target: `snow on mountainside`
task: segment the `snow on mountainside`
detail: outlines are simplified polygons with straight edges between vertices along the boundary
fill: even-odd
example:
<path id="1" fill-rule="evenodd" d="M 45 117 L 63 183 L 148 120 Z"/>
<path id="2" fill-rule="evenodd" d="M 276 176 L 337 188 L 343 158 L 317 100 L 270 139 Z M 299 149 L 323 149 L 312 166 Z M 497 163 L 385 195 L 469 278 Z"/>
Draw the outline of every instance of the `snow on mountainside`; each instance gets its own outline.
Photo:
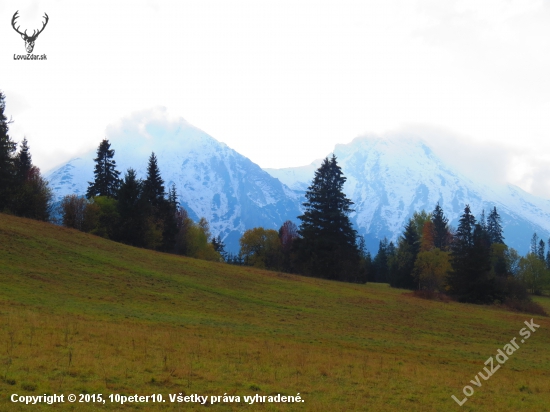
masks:
<path id="1" fill-rule="evenodd" d="M 323 159 L 318 159 L 306 166 L 277 169 L 269 168 L 264 168 L 265 171 L 277 178 L 286 185 L 293 190 L 305 192 L 309 186 L 317 169 L 321 166 Z"/>
<path id="2" fill-rule="evenodd" d="M 478 217 L 484 208 L 487 214 L 494 205 L 501 215 L 507 244 L 526 254 L 533 231 L 546 240 L 550 234 L 550 201 L 535 197 L 512 185 L 493 187 L 474 182 L 460 173 L 445 165 L 418 136 L 396 134 L 383 137 L 375 136 L 360 137 L 345 145 L 336 145 L 334 152 L 347 180 L 344 190 L 354 204 L 355 211 L 351 217 L 359 233 L 365 236 L 368 248 L 373 252 L 377 251 L 379 240 L 385 237 L 395 242 L 401 233 L 408 218 L 416 211 L 424 210 L 431 212 L 439 201 L 452 225 L 456 227 L 465 205 L 469 204 L 473 213 Z M 305 173 L 316 168 L 312 165 L 297 168 L 265 169 L 291 188 L 304 190 L 310 183 L 314 173 Z"/>
<path id="3" fill-rule="evenodd" d="M 115 159 L 119 170 L 123 173 L 130 167 L 135 168 L 139 177 L 145 177 L 148 157 L 154 150 L 167 190 L 174 182 L 182 204 L 193 219 L 207 217 L 214 235 L 221 234 L 230 251 L 238 251 L 238 239 L 245 230 L 257 226 L 276 229 L 287 219 L 295 221 L 302 212 L 303 195 L 321 162 L 317 160 L 310 165 L 296 168 L 262 170 L 258 165 L 181 119 L 171 119 L 164 109 L 159 108 L 134 114 L 107 128 L 106 135 L 115 151 Z M 456 227 L 465 205 L 469 204 L 473 213 L 478 217 L 484 208 L 487 213 L 495 205 L 501 215 L 507 244 L 523 254 L 527 252 L 533 231 L 546 240 L 550 234 L 550 201 L 533 196 L 512 185 L 489 186 L 471 180 L 442 162 L 417 135 L 390 134 L 383 137 L 371 136 L 360 137 L 345 145 L 337 145 L 334 151 L 347 179 L 344 189 L 347 195 L 355 204 L 351 218 L 360 234 L 364 235 L 369 249 L 375 254 L 380 239 L 386 238 L 396 241 L 409 217 L 417 210 L 432 211 L 438 201 L 443 208 L 452 225 Z M 70 161 L 46 175 L 58 201 L 65 194 L 84 195 L 93 175 L 95 150 Z"/>
<path id="4" fill-rule="evenodd" d="M 107 128 L 106 136 L 115 152 L 114 158 L 117 163 L 117 169 L 123 174 L 130 167 L 135 169 L 139 177 L 145 178 L 147 162 L 151 152 L 155 152 L 166 190 L 174 183 L 178 192 L 180 204 L 187 209 L 191 217 L 196 220 L 201 217 L 206 217 L 214 235 L 221 234 L 229 251 L 238 252 L 238 239 L 245 230 L 257 226 L 278 229 L 287 218 L 295 221 L 300 212 L 301 197 L 248 159 L 182 119 L 170 119 L 163 107 L 152 110 L 134 114 L 129 118 Z M 96 154 L 95 149 L 80 157 L 74 159 L 46 174 L 57 200 L 68 194 L 85 195 L 89 180 L 93 180 L 94 159 Z"/>

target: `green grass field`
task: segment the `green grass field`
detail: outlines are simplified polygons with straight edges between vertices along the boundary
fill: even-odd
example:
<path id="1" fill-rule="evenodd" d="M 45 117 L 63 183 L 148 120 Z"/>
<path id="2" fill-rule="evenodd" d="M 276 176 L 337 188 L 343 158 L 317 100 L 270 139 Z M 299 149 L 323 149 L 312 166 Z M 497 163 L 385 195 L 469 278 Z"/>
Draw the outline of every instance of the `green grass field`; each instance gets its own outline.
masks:
<path id="1" fill-rule="evenodd" d="M 70 229 L 0 214 L 0 411 L 175 410 L 210 410 L 367 411 L 550 411 L 550 318 L 511 312 L 501 308 L 429 301 L 413 297 L 409 292 L 378 284 L 354 285 L 208 262 L 125 246 Z M 72 394 L 102 394 L 107 403 L 22 404 L 9 402 L 12 395 Z M 484 362 L 516 336 L 520 348 L 479 388 L 469 382 L 485 367 Z M 225 395 L 240 396 L 241 403 L 170 403 L 169 394 Z M 109 403 L 108 394 L 133 395 L 161 394 L 166 403 Z M 295 396 L 299 393 L 304 403 L 244 403 L 244 395 Z M 519 332 L 531 318 L 541 327 L 521 344 Z M 475 392 L 462 407 L 450 397 L 464 398 L 463 386 L 472 386 Z M 542 297 L 535 300 L 550 312 L 550 299 Z"/>

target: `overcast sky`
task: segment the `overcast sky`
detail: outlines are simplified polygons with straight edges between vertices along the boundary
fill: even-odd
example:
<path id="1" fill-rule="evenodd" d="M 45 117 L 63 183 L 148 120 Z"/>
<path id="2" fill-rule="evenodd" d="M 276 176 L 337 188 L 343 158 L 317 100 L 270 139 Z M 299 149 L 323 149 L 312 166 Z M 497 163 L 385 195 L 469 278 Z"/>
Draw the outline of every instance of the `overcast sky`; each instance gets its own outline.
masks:
<path id="1" fill-rule="evenodd" d="M 0 88 L 6 95 L 7 114 L 13 116 L 10 135 L 18 141 L 27 136 L 35 163 L 44 171 L 98 145 L 108 125 L 136 111 L 164 105 L 172 116 L 180 116 L 263 167 L 302 166 L 329 153 L 336 143 L 347 143 L 360 134 L 403 130 L 421 133 L 436 152 L 465 172 L 499 181 L 509 181 L 534 194 L 550 198 L 550 4 L 549 0 L 395 1 L 391 0 L 369 1 L 227 1 L 153 1 L 23 1 L 3 0 L 0 4 Z M 19 13 L 18 25 L 30 32 L 40 27 L 44 11 L 50 16 L 49 24 L 36 40 L 34 54 L 47 54 L 47 61 L 16 61 L 13 54 L 26 54 L 23 41 L 9 24 L 16 9 Z"/>

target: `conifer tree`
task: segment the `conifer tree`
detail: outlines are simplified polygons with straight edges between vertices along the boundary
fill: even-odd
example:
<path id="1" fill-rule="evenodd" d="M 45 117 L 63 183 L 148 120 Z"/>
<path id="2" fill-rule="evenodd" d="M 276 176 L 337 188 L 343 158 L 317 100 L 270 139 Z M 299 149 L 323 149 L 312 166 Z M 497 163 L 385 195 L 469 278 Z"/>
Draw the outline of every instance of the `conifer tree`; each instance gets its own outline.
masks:
<path id="1" fill-rule="evenodd" d="M 415 261 L 420 250 L 420 237 L 418 233 L 414 218 L 410 218 L 406 226 L 403 234 L 399 241 L 398 247 L 396 251 L 395 261 L 393 265 L 391 265 L 390 284 L 392 287 L 396 287 L 410 289 L 414 289 L 415 285 L 415 281 L 413 276 L 413 272 Z M 430 223 L 429 219 L 425 224 Z"/>
<path id="2" fill-rule="evenodd" d="M 279 229 L 278 233 L 281 245 L 282 258 L 281 269 L 286 272 L 293 272 L 293 267 L 291 255 L 293 250 L 295 246 L 294 242 L 298 237 L 298 228 L 294 222 L 287 220 L 283 224 Z"/>
<path id="3" fill-rule="evenodd" d="M 221 235 L 216 236 L 218 237 L 213 237 L 211 242 L 213 247 L 215 251 L 219 253 L 224 261 L 225 262 L 227 262 L 228 255 L 226 251 L 225 250 L 225 245 L 222 239 L 221 240 Z"/>
<path id="4" fill-rule="evenodd" d="M 485 216 L 485 212 L 483 208 L 481 214 L 479 221 L 479 224 L 482 230 L 487 230 L 487 221 Z"/>
<path id="5" fill-rule="evenodd" d="M 32 157 L 29 149 L 28 142 L 25 137 L 22 142 L 18 152 L 15 158 L 16 174 L 17 181 L 19 184 L 23 182 L 27 179 L 29 173 L 32 167 Z"/>
<path id="6" fill-rule="evenodd" d="M 358 244 L 358 248 L 360 257 L 360 270 L 361 272 L 359 282 L 362 283 L 366 283 L 373 274 L 373 270 L 372 259 L 371 255 L 367 248 L 365 239 L 363 235 L 357 235 Z"/>
<path id="7" fill-rule="evenodd" d="M 495 289 L 494 279 L 491 275 L 491 241 L 486 229 L 485 231 L 481 225 L 477 224 L 474 226 L 473 239 L 473 245 L 470 257 L 470 277 L 468 280 L 469 292 L 465 300 L 478 303 L 490 303 L 494 299 Z"/>
<path id="8" fill-rule="evenodd" d="M 45 221 L 49 220 L 51 209 L 51 203 L 53 196 L 52 191 L 47 181 L 41 175 L 39 168 L 32 164 L 32 158 L 26 137 L 22 143 L 20 149 L 14 159 L 15 171 L 15 184 L 13 188 L 10 208 L 15 215 Z"/>
<path id="9" fill-rule="evenodd" d="M 388 282 L 388 241 L 386 237 L 379 241 L 379 248 L 373 262 L 374 270 L 373 282 L 381 282 L 383 283 Z"/>
<path id="10" fill-rule="evenodd" d="M 504 244 L 504 240 L 503 233 L 500 216 L 497 211 L 495 206 L 492 211 L 491 211 L 487 220 L 487 230 L 491 243 L 492 244 L 499 243 Z"/>
<path id="11" fill-rule="evenodd" d="M 489 303 L 495 298 L 495 281 L 491 274 L 491 242 L 488 234 L 475 220 L 467 204 L 459 221 L 459 225 L 455 234 L 451 248 L 451 258 L 452 270 L 449 275 L 448 282 L 451 294 L 455 296 L 459 301 L 477 303 Z"/>
<path id="12" fill-rule="evenodd" d="M 174 207 L 172 208 L 177 208 L 179 205 L 179 203 L 176 188 L 175 184 L 173 183 L 169 191 L 168 196 L 168 202 Z"/>
<path id="13" fill-rule="evenodd" d="M 537 257 L 543 262 L 545 262 L 545 242 L 541 239 L 540 239 L 537 250 Z"/>
<path id="14" fill-rule="evenodd" d="M 150 208 L 143 196 L 143 181 L 137 177 L 135 170 L 130 167 L 125 174 L 124 179 L 120 185 L 118 193 L 118 201 L 117 206 L 120 217 L 120 226 L 118 232 L 118 238 L 124 243 L 141 247 L 145 246 L 144 233 L 146 229 L 147 222 L 147 218 L 150 213 Z"/>
<path id="15" fill-rule="evenodd" d="M 392 273 L 395 273 L 396 269 L 396 261 L 397 249 L 394 244 L 391 240 L 388 245 L 386 250 L 387 256 L 387 268 L 388 274 L 386 282 L 390 282 Z"/>
<path id="16" fill-rule="evenodd" d="M 15 185 L 15 170 L 14 157 L 16 149 L 16 143 L 12 141 L 8 134 L 10 122 L 5 115 L 5 96 L 0 90 L 0 213 L 9 207 L 9 206 Z"/>
<path id="17" fill-rule="evenodd" d="M 116 161 L 113 159 L 115 151 L 109 147 L 111 146 L 107 139 L 103 139 L 97 150 L 97 156 L 94 160 L 96 164 L 94 170 L 94 182 L 88 182 L 88 188 L 86 193 L 86 197 L 89 198 L 97 196 L 104 196 L 116 198 L 120 182 L 119 176 L 120 172 L 116 168 Z"/>
<path id="18" fill-rule="evenodd" d="M 148 162 L 147 172 L 147 176 L 144 182 L 144 189 L 145 195 L 150 203 L 155 207 L 157 207 L 163 202 L 165 193 L 164 182 L 160 174 L 160 171 L 158 165 L 157 158 L 154 152 L 150 156 Z"/>
<path id="19" fill-rule="evenodd" d="M 532 237 L 531 242 L 530 251 L 533 255 L 537 255 L 538 247 L 538 236 L 536 232 L 535 232 Z"/>
<path id="20" fill-rule="evenodd" d="M 331 159 L 325 158 L 321 166 L 316 172 L 312 183 L 309 187 L 305 196 L 307 200 L 304 204 L 305 212 L 298 218 L 302 221 L 299 231 L 301 238 L 297 239 L 298 249 L 298 264 L 302 273 L 312 276 L 338 280 L 349 281 L 356 279 L 359 271 L 359 253 L 356 243 L 356 232 L 353 228 L 348 216 L 351 211 L 352 203 L 343 192 L 343 186 L 346 180 L 333 154 Z"/>
<path id="21" fill-rule="evenodd" d="M 474 231 L 476 224 L 475 218 L 471 213 L 469 205 L 466 205 L 462 216 L 461 216 L 457 230 L 455 234 L 451 248 L 452 268 L 448 281 L 452 294 L 462 301 L 472 301 L 474 283 L 472 279 L 475 271 L 474 268 L 475 264 L 473 261 L 474 235 Z M 479 225 L 478 232 L 483 231 Z"/>
<path id="22" fill-rule="evenodd" d="M 438 202 L 432 214 L 432 219 L 434 236 L 433 237 L 434 247 L 438 248 L 441 250 L 447 250 L 449 243 L 449 236 L 448 219 L 446 218 L 440 205 Z"/>
<path id="23" fill-rule="evenodd" d="M 368 252 L 366 245 L 365 239 L 363 235 L 358 235 L 357 238 L 358 244 L 358 248 L 361 259 L 364 259 L 366 256 Z"/>
<path id="24" fill-rule="evenodd" d="M 393 241 L 390 241 L 388 245 L 387 250 L 388 257 L 393 257 L 395 255 L 396 251 L 395 245 L 394 245 Z"/>
<path id="25" fill-rule="evenodd" d="M 471 213 L 469 205 L 465 205 L 464 214 L 461 216 L 457 230 L 455 234 L 453 245 L 453 253 L 455 254 L 460 251 L 464 250 L 465 252 L 469 248 L 473 246 L 473 232 L 476 223 L 475 218 Z"/>
<path id="26" fill-rule="evenodd" d="M 159 207 L 160 209 L 160 216 L 164 223 L 163 230 L 163 250 L 167 252 L 175 252 L 176 238 L 179 229 L 177 219 L 177 212 L 179 203 L 175 184 L 173 184 L 168 194 L 168 199 L 161 198 Z"/>
<path id="27" fill-rule="evenodd" d="M 370 251 L 365 249 L 365 251 L 362 255 L 361 259 L 362 271 L 363 271 L 362 278 L 365 283 L 373 278 L 375 273 L 375 270 L 372 257 Z"/>

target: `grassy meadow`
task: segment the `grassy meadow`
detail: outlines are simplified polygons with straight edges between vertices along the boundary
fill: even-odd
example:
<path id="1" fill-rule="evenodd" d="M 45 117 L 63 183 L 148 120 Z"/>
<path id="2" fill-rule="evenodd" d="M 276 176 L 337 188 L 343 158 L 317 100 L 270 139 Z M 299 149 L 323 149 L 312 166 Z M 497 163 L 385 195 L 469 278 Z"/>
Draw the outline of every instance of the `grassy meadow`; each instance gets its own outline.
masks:
<path id="1" fill-rule="evenodd" d="M 379 284 L 348 284 L 209 262 L 133 248 L 70 229 L 0 214 L 0 411 L 82 411 L 103 410 L 184 411 L 189 410 L 318 411 L 550 411 L 550 318 L 508 311 L 502 308 L 423 300 L 412 296 L 410 292 Z M 162 394 L 166 403 L 75 403 L 26 405 L 8 400 L 13 395 L 71 394 L 138 395 Z M 516 336 L 520 347 L 480 388 L 469 383 L 484 366 L 484 362 Z M 241 403 L 169 403 L 169 393 L 189 395 L 240 395 Z M 305 402 L 245 404 L 243 395 L 299 395 Z M 519 343 L 519 332 L 531 318 L 541 327 L 524 343 Z M 461 408 L 450 396 L 463 399 L 463 386 L 471 385 L 476 391 Z M 550 298 L 540 297 L 535 300 L 550 312 Z"/>

